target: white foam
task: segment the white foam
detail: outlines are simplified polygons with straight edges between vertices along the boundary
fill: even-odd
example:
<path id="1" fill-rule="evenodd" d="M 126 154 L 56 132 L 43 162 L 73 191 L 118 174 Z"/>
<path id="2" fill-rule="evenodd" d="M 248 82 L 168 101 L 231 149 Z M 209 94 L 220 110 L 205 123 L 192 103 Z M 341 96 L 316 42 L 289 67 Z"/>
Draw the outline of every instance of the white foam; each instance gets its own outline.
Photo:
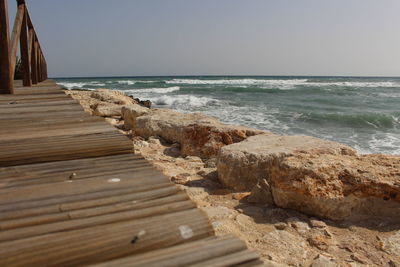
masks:
<path id="1" fill-rule="evenodd" d="M 386 153 L 396 155 L 400 155 L 400 134 L 390 133 L 385 133 L 387 134 L 379 133 L 381 134 L 377 134 L 373 135 L 371 139 L 368 143 L 368 144 L 372 149 L 372 151 L 382 153 Z"/>
<path id="2" fill-rule="evenodd" d="M 121 80 L 116 82 L 119 84 L 124 85 L 133 85 L 137 82 L 136 81 L 126 80 Z"/>
<path id="3" fill-rule="evenodd" d="M 400 87 L 400 83 L 392 82 L 310 82 L 305 85 L 310 86 L 316 86 L 320 87 L 325 86 L 346 87 L 369 87 L 367 88 L 376 87 L 385 87 L 387 88 Z"/>
<path id="4" fill-rule="evenodd" d="M 172 87 L 162 88 L 146 88 L 134 89 L 125 91 L 125 92 L 130 93 L 151 93 L 164 94 L 173 92 L 181 90 L 180 89 L 180 87 L 176 86 Z"/>
<path id="5" fill-rule="evenodd" d="M 160 81 L 147 81 L 139 80 L 135 82 L 140 83 L 156 83 Z"/>
<path id="6" fill-rule="evenodd" d="M 201 85 L 235 85 L 239 86 L 248 85 L 269 86 L 286 87 L 291 87 L 304 84 L 307 82 L 307 79 L 293 79 L 287 80 L 283 79 L 279 80 L 263 79 L 217 79 L 213 80 L 209 79 L 208 80 L 196 79 L 174 79 L 165 82 L 171 84 L 178 84 Z"/>
<path id="7" fill-rule="evenodd" d="M 78 89 L 76 88 L 80 89 L 85 85 L 87 84 L 85 83 L 79 83 L 63 82 L 58 82 L 57 84 L 61 86 L 66 88 L 67 89 Z"/>
<path id="8" fill-rule="evenodd" d="M 91 82 L 58 82 L 57 84 L 70 90 L 71 89 L 90 89 L 92 88 L 87 88 L 87 86 L 104 86 L 107 84 L 93 81 Z"/>
<path id="9" fill-rule="evenodd" d="M 176 95 L 172 96 L 164 95 L 163 96 L 154 98 L 150 97 L 149 100 L 151 100 L 154 104 L 159 105 L 163 105 L 174 106 L 176 109 L 181 110 L 186 110 L 192 108 L 197 108 L 205 106 L 214 103 L 219 102 L 216 100 L 211 98 L 205 97 L 198 97 L 190 95 Z"/>
<path id="10" fill-rule="evenodd" d="M 241 87 L 242 86 L 248 85 L 258 86 L 262 88 L 268 89 L 272 88 L 285 89 L 292 89 L 298 86 L 309 86 L 322 87 L 326 86 L 345 87 L 382 87 L 391 88 L 400 87 L 400 82 L 387 81 L 385 82 L 318 82 L 313 82 L 307 79 L 247 79 L 242 79 L 173 79 L 165 82 L 168 84 L 177 84 L 200 85 L 233 85 Z"/>

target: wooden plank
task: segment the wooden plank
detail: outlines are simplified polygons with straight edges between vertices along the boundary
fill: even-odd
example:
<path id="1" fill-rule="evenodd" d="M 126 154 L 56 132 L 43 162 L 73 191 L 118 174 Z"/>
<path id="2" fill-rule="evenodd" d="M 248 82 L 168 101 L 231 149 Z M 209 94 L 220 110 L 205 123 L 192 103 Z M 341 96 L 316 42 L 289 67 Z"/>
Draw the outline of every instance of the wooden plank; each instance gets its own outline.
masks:
<path id="1" fill-rule="evenodd" d="M 4 227 L 0 233 L 0 242 L 10 241 L 48 234 L 68 231 L 88 228 L 101 225 L 124 221 L 131 221 L 143 218 L 150 217 L 187 210 L 195 208 L 195 205 L 190 200 L 177 200 L 177 196 L 160 199 L 164 201 L 156 200 L 137 204 L 131 203 L 125 207 L 128 211 L 117 212 L 118 208 L 122 210 L 121 206 L 114 206 L 114 210 L 109 210 L 103 211 L 104 215 L 89 217 L 82 211 L 78 213 L 80 211 L 65 213 L 61 213 L 57 215 L 43 216 L 39 222 L 42 224 L 14 229 L 11 228 L 17 227 L 19 222 L 13 225 L 16 222 L 6 223 L 2 223 L 1 226 Z M 52 220 L 56 222 L 49 223 L 45 223 Z M 140 208 L 141 204 L 145 208 Z M 151 204 L 146 206 L 142 204 Z M 106 213 L 110 211 L 110 215 Z"/>
<path id="2" fill-rule="evenodd" d="M 144 191 L 138 192 L 133 192 L 125 194 L 116 195 L 100 198 L 55 204 L 40 207 L 15 210 L 0 213 L 1 223 L 2 224 L 12 221 L 35 221 L 40 218 L 50 215 L 67 213 L 73 215 L 72 211 L 76 211 L 83 212 L 92 216 L 102 214 L 110 213 L 109 210 L 113 211 L 115 207 L 123 210 L 131 204 L 139 204 L 135 207 L 143 207 L 143 205 L 154 199 L 158 199 L 172 196 L 171 202 L 186 200 L 188 200 L 187 195 L 182 193 L 178 194 L 180 190 L 175 186 L 171 184 L 162 187 L 150 188 L 145 188 Z M 165 203 L 168 203 L 164 200 Z"/>
<path id="3" fill-rule="evenodd" d="M 65 181 L 98 177 L 117 176 L 124 173 L 139 171 L 155 170 L 153 166 L 141 157 L 135 157 L 128 154 L 122 158 L 119 156 L 103 157 L 107 159 L 98 158 L 98 157 L 89 159 L 55 162 L 30 165 L 15 166 L 3 168 L 0 168 L 0 188 L 14 187 L 19 186 L 38 184 L 53 183 Z"/>
<path id="4" fill-rule="evenodd" d="M 13 102 L 18 103 L 25 103 L 29 102 L 40 101 L 42 102 L 46 100 L 56 101 L 57 100 L 61 100 L 72 99 L 68 96 L 63 93 L 53 94 L 49 93 L 51 94 L 34 94 L 14 95 L 0 95 L 0 103 L 9 103 Z"/>
<path id="5" fill-rule="evenodd" d="M 10 108 L 7 106 L 0 106 L 0 118 L 4 117 L 8 117 L 10 113 L 11 114 L 16 115 L 14 114 L 36 113 L 46 113 L 56 111 L 73 111 L 77 110 L 80 111 L 84 111 L 82 107 L 77 103 L 72 104 L 74 105 L 46 105 L 44 102 L 42 106 L 32 106 L 28 107 L 21 105 Z"/>
<path id="6" fill-rule="evenodd" d="M 10 176 L 25 176 L 31 179 L 37 179 L 57 174 L 63 176 L 65 171 L 68 175 L 71 172 L 76 172 L 77 174 L 76 178 L 79 178 L 81 170 L 95 170 L 102 167 L 110 168 L 116 171 L 125 168 L 138 161 L 149 164 L 141 155 L 133 154 L 124 154 L 120 155 L 107 156 L 99 157 L 95 157 L 57 162 L 24 165 L 0 168 L 0 179 L 4 179 Z M 118 168 L 114 167 L 118 163 Z"/>
<path id="7" fill-rule="evenodd" d="M 110 201 L 115 197 L 153 190 L 156 190 L 172 186 L 169 181 L 161 180 L 155 183 L 140 184 L 132 188 L 119 188 L 112 190 L 106 190 L 102 191 L 85 193 L 86 194 L 71 195 L 60 197 L 21 202 L 2 205 L 0 206 L 1 214 L 1 218 L 8 219 L 15 219 L 46 214 L 55 213 L 62 211 L 94 207 L 104 204 L 111 203 Z M 154 174 L 151 177 L 150 175 L 146 178 L 153 180 L 157 180 Z"/>
<path id="8" fill-rule="evenodd" d="M 55 233 L 0 243 L 0 256 L 3 265 L 21 266 L 25 265 L 36 266 L 40 265 L 53 266 L 66 266 L 92 264 L 116 258 L 171 246 L 204 238 L 213 235 L 213 231 L 204 214 L 195 208 L 169 214 L 97 226 L 76 230 Z"/>
<path id="9" fill-rule="evenodd" d="M 11 119 L 5 119 L 1 120 L 2 124 L 7 125 L 0 129 L 0 135 L 5 133 L 14 131 L 15 134 L 15 128 L 23 127 L 27 131 L 36 131 L 41 132 L 46 131 L 46 129 L 52 130 L 53 129 L 68 129 L 68 127 L 79 127 L 84 125 L 87 123 L 89 126 L 94 123 L 99 123 L 104 124 L 108 126 L 105 121 L 101 118 L 92 116 L 79 116 L 75 117 L 70 117 L 62 118 L 58 117 L 50 118 L 45 119 L 43 118 L 32 120 L 23 119 L 19 120 Z M 7 121 L 7 124 L 2 122 Z"/>
<path id="10" fill-rule="evenodd" d="M 47 112 L 26 113 L 18 114 L 0 114 L 0 122 L 1 124 L 5 123 L 9 121 L 14 121 L 18 120 L 23 121 L 40 120 L 59 119 L 75 117 L 88 117 L 91 115 L 87 113 L 85 113 L 81 110 L 75 109 L 77 110 L 74 110 L 70 108 L 70 110 L 55 110 L 51 113 Z"/>
<path id="11" fill-rule="evenodd" d="M 10 38 L 9 31 L 9 26 L 8 9 L 7 0 L 0 0 L 0 60 L 0 94 L 13 94 L 14 92 L 12 75 L 11 67 L 10 46 L 9 42 Z"/>
<path id="12" fill-rule="evenodd" d="M 0 108 L 8 108 L 6 109 L 18 108 L 22 107 L 27 108 L 33 107 L 48 106 L 52 106 L 73 105 L 79 105 L 79 102 L 76 100 L 68 98 L 60 98 L 62 99 L 54 100 L 51 99 L 47 101 L 41 101 L 21 102 L 17 101 L 9 102 L 0 102 Z"/>
<path id="13" fill-rule="evenodd" d="M 21 33 L 20 40 L 20 50 L 22 67 L 23 77 L 23 85 L 26 86 L 30 86 L 32 85 L 31 81 L 30 62 L 29 45 L 29 41 L 27 19 L 26 8 L 25 4 L 20 4 L 23 5 L 25 11 L 22 23 Z"/>
<path id="14" fill-rule="evenodd" d="M 131 141 L 127 138 L 121 135 L 116 130 L 112 129 L 106 132 L 92 134 L 78 135 L 70 135 L 50 137 L 40 138 L 31 138 L 13 141 L 0 141 L 0 167 L 3 167 L 16 165 L 58 161 L 93 157 L 131 153 L 133 150 Z"/>
<path id="15" fill-rule="evenodd" d="M 43 127 L 27 127 L 25 131 L 15 132 L 15 129 L 8 129 L 8 132 L 4 129 L 0 131 L 0 141 L 13 141 L 21 139 L 43 138 L 50 137 L 65 136 L 66 132 L 70 135 L 83 135 L 101 133 L 109 131 L 114 129 L 110 129 L 106 122 L 94 122 L 90 123 L 86 122 L 85 125 L 76 125 L 76 124 L 53 126 L 48 126 L 47 129 L 43 129 Z"/>
<path id="16" fill-rule="evenodd" d="M 129 266 L 133 267 L 137 266 L 156 267 L 161 266 L 165 267 L 186 266 L 235 266 L 238 264 L 244 263 L 258 259 L 258 255 L 246 250 L 246 246 L 243 241 L 231 236 L 218 237 L 212 237 L 197 241 L 183 244 L 138 255 L 122 258 L 92 266 L 100 267 Z"/>
<path id="17" fill-rule="evenodd" d="M 73 196 L 86 193 L 103 191 L 106 190 L 120 189 L 129 186 L 138 186 L 139 183 L 151 183 L 167 181 L 166 177 L 160 174 L 153 169 L 151 172 L 134 172 L 133 174 L 129 173 L 121 173 L 118 175 L 106 175 L 105 177 L 70 180 L 63 182 L 47 184 L 31 185 L 26 187 L 2 189 L 0 192 L 0 208 L 9 204 L 25 201 L 25 202 L 52 198 L 59 198 L 67 196 Z M 154 175 L 154 179 L 150 177 Z"/>

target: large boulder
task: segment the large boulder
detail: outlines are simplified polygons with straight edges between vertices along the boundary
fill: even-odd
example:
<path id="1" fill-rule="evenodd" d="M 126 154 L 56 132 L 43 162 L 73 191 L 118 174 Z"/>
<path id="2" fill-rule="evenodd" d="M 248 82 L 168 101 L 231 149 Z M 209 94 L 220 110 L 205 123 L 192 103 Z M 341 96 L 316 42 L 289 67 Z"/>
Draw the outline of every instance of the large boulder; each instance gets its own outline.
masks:
<path id="1" fill-rule="evenodd" d="M 197 123 L 186 126 L 183 131 L 183 137 L 181 141 L 181 153 L 185 155 L 192 155 L 204 158 L 209 158 L 216 157 L 218 154 L 220 149 L 225 146 L 240 142 L 251 136 L 262 134 L 269 134 L 265 131 L 262 131 L 245 127 L 225 125 L 218 122 L 214 123 Z"/>
<path id="2" fill-rule="evenodd" d="M 121 115 L 124 121 L 124 124 L 125 128 L 130 129 L 136 129 L 136 118 L 142 116 L 150 114 L 153 111 L 150 109 L 137 104 L 133 104 L 135 105 L 126 106 L 122 107 L 121 111 Z"/>
<path id="3" fill-rule="evenodd" d="M 257 135 L 242 142 L 221 148 L 218 158 L 217 168 L 220 181 L 227 186 L 240 191 L 253 191 L 251 199 L 266 203 L 271 201 L 279 207 L 295 209 L 311 215 L 338 220 L 354 215 L 383 216 L 396 216 L 400 211 L 400 156 L 370 155 L 358 155 L 356 151 L 344 145 L 311 137 L 299 136 L 287 136 Z"/>
<path id="4" fill-rule="evenodd" d="M 125 127 L 132 130 L 134 134 L 147 138 L 153 136 L 158 136 L 171 143 L 179 143 L 181 146 L 181 152 L 183 155 L 194 156 L 205 158 L 216 157 L 221 147 L 241 141 L 252 135 L 267 133 L 268 132 L 242 127 L 225 125 L 215 118 L 198 113 L 187 114 L 168 109 L 148 109 L 136 105 L 122 108 L 122 116 L 125 122 Z"/>

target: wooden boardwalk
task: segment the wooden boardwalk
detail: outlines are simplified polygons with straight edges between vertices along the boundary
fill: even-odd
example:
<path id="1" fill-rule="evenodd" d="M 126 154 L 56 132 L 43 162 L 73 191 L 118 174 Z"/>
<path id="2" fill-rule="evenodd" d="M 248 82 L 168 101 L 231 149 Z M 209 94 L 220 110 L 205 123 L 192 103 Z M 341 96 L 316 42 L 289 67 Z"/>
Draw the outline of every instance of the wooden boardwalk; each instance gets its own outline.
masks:
<path id="1" fill-rule="evenodd" d="M 122 266 L 255 266 L 262 265 L 256 253 L 248 251 L 244 243 L 233 237 L 214 237 L 214 232 L 205 214 L 195 207 L 194 203 L 162 174 L 139 155 L 133 155 L 131 141 L 102 119 L 84 112 L 79 103 L 68 96 L 52 81 L 47 80 L 37 85 L 26 87 L 15 84 L 15 95 L 0 95 L 0 266 L 74 266 L 79 265 Z"/>

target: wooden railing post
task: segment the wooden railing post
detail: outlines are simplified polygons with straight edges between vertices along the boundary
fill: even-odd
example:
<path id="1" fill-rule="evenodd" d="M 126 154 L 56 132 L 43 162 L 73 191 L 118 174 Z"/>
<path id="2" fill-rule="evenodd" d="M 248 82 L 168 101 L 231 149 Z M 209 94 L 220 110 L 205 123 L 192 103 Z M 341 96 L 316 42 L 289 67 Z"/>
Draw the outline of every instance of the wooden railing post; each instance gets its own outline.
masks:
<path id="1" fill-rule="evenodd" d="M 11 33 L 10 52 L 12 77 L 12 81 L 14 79 L 14 75 L 16 63 L 18 46 L 20 38 L 23 21 L 25 10 L 24 4 L 19 4 L 17 9 L 17 13 L 15 19 L 12 34 Z"/>
<path id="2" fill-rule="evenodd" d="M 32 80 L 32 84 L 37 84 L 38 82 L 37 62 L 37 44 L 35 34 L 33 34 L 32 42 L 31 55 L 31 62 Z"/>
<path id="3" fill-rule="evenodd" d="M 30 64 L 29 43 L 28 29 L 27 18 L 27 10 L 25 4 L 21 4 L 24 5 L 25 10 L 22 25 L 20 40 L 20 50 L 22 67 L 23 77 L 23 86 L 31 86 L 32 84 L 31 79 Z"/>
<path id="4" fill-rule="evenodd" d="M 11 67 L 10 44 L 9 26 L 8 17 L 8 9 L 7 0 L 0 0 L 0 93 L 5 93 L 12 94 L 14 93 L 13 80 L 13 75 Z"/>

